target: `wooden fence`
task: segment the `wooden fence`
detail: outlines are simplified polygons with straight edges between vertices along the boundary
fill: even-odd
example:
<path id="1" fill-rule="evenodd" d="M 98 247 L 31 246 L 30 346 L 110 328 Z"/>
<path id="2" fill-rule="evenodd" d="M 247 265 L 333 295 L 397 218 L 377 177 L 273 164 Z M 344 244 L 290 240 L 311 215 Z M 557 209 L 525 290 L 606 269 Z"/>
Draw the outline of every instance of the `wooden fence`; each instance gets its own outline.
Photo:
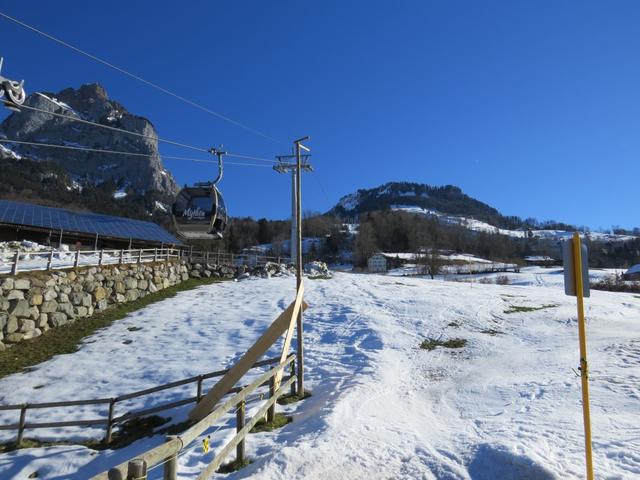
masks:
<path id="1" fill-rule="evenodd" d="M 276 389 L 273 385 L 277 374 L 294 361 L 295 355 L 290 355 L 287 359 L 259 377 L 254 381 L 234 394 L 216 408 L 203 419 L 179 435 L 168 436 L 164 443 L 143 453 L 134 459 L 127 461 L 107 471 L 94 476 L 91 480 L 122 480 L 130 478 L 146 479 L 148 471 L 163 466 L 165 480 L 177 480 L 177 461 L 182 451 L 192 443 L 197 440 L 222 417 L 231 411 L 236 411 L 236 435 L 217 451 L 213 459 L 196 478 L 200 480 L 209 479 L 216 471 L 231 452 L 236 448 L 236 460 L 240 463 L 244 462 L 245 438 L 258 421 L 266 417 L 268 421 L 272 421 L 275 415 L 275 404 L 278 398 L 291 387 L 295 388 L 296 375 L 292 375 Z M 251 419 L 245 420 L 245 407 L 247 397 L 261 386 L 266 384 L 270 384 L 270 396 L 261 406 Z"/>
<path id="2" fill-rule="evenodd" d="M 178 456 L 191 449 L 189 445 L 199 438 L 219 420 L 233 409 L 236 413 L 236 435 L 217 451 L 213 459 L 197 476 L 197 480 L 209 479 L 220 466 L 226 457 L 236 448 L 236 460 L 240 465 L 244 460 L 245 438 L 258 421 L 266 416 L 268 422 L 275 418 L 275 402 L 289 387 L 294 395 L 298 377 L 302 372 L 302 355 L 298 361 L 298 373 L 294 368 L 289 378 L 283 379 L 282 375 L 286 367 L 294 362 L 297 356 L 289 353 L 292 336 L 295 329 L 297 316 L 308 307 L 303 300 L 304 285 L 300 282 L 295 300 L 272 323 L 262 335 L 200 400 L 189 414 L 189 418 L 196 423 L 180 434 L 167 437 L 165 443 L 151 449 L 105 472 L 95 476 L 90 480 L 117 480 L 132 479 L 147 480 L 147 471 L 164 466 L 164 480 L 177 480 Z M 232 388 L 247 372 L 255 363 L 284 333 L 284 339 L 281 356 L 277 359 L 277 365 L 245 387 L 236 390 Z M 260 407 L 254 416 L 247 421 L 244 417 L 247 397 L 257 389 L 265 384 L 269 384 L 269 397 Z M 300 391 L 298 396 L 303 397 L 305 392 Z M 227 398 L 230 391 L 235 393 Z"/>
<path id="3" fill-rule="evenodd" d="M 230 369 L 224 369 L 172 382 L 146 389 L 110 398 L 39 403 L 30 403 L 11 405 L 0 405 L 0 411 L 19 411 L 19 419 L 17 424 L 0 425 L 0 430 L 17 430 L 16 442 L 19 446 L 23 439 L 25 430 L 66 427 L 85 426 L 105 426 L 104 442 L 108 444 L 112 441 L 113 428 L 118 424 L 137 418 L 143 417 L 192 403 L 198 403 L 203 395 L 203 382 L 207 379 L 224 376 Z M 27 414 L 29 410 L 63 408 L 84 406 L 104 404 L 106 413 L 105 417 L 79 420 L 34 423 L 27 421 Z M 179 400 L 140 410 L 132 411 L 119 415 L 115 414 L 117 404 L 132 399 L 150 395 L 158 392 L 196 383 L 196 394 Z M 280 363 L 281 357 L 273 357 L 254 363 L 251 368 L 255 368 Z M 227 393 L 237 393 L 242 389 L 237 387 L 229 389 Z M 295 365 L 295 360 L 291 358 L 291 365 Z"/>
<path id="4" fill-rule="evenodd" d="M 0 274 L 4 273 L 15 275 L 22 271 L 45 271 L 67 269 L 90 266 L 133 264 L 178 260 L 183 260 L 192 263 L 201 263 L 234 266 L 260 266 L 270 262 L 279 263 L 287 257 L 274 257 L 251 254 L 238 254 L 219 252 L 194 251 L 186 249 L 160 248 L 153 249 L 99 250 L 80 250 L 68 252 L 53 250 L 42 252 L 15 252 L 12 259 L 8 262 L 0 262 Z"/>

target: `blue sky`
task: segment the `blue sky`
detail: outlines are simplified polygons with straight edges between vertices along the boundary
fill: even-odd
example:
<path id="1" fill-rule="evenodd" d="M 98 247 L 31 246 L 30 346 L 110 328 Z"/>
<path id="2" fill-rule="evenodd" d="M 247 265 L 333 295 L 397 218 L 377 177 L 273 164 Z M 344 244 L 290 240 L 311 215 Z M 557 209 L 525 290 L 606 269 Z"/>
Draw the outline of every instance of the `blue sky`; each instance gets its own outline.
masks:
<path id="1" fill-rule="evenodd" d="M 278 140 L 265 139 L 198 110 L 0 18 L 5 74 L 25 78 L 28 91 L 52 91 L 96 81 L 131 111 L 151 119 L 162 137 L 200 146 L 224 144 L 230 151 L 270 158 L 290 151 L 292 139 L 311 134 L 315 172 L 304 176 L 304 209 L 326 211 L 345 193 L 395 180 L 455 185 L 506 214 L 551 219 L 598 227 L 639 225 L 636 181 L 640 178 L 640 3 L 632 1 L 601 2 L 583 1 L 310 1 L 87 2 L 83 1 L 2 2 L 0 10 Z M 267 168 L 228 166 L 222 188 L 232 215 L 280 218 L 289 215 L 289 179 Z M 202 180 L 207 171 L 203 164 L 168 160 L 167 165 L 181 183 Z M 193 156 L 192 151 L 161 147 L 164 154 Z"/>

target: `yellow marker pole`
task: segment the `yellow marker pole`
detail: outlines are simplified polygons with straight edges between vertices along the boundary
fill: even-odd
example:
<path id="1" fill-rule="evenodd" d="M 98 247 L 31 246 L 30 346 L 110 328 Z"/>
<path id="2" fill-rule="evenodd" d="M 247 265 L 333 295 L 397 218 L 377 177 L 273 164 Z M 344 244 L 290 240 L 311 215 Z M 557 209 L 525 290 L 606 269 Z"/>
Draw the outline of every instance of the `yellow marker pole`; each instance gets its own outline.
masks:
<path id="1" fill-rule="evenodd" d="M 587 480 L 594 480 L 594 475 L 592 457 L 591 427 L 589 398 L 588 371 L 585 323 L 582 268 L 582 258 L 581 243 L 579 234 L 575 232 L 573 238 L 573 250 L 574 268 L 578 318 L 580 355 L 580 364 L 582 391 L 583 417 L 585 437 L 585 451 Z"/>

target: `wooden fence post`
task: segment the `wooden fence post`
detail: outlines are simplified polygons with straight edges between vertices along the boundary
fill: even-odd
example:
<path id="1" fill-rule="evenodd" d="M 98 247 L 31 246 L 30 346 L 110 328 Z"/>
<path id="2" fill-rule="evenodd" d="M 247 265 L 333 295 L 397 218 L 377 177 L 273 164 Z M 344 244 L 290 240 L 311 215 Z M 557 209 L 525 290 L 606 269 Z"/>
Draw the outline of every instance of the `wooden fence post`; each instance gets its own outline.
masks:
<path id="1" fill-rule="evenodd" d="M 145 460 L 141 459 L 135 459 L 128 462 L 127 480 L 147 480 L 147 464 Z"/>
<path id="2" fill-rule="evenodd" d="M 121 248 L 119 256 L 119 264 L 121 265 L 123 262 L 123 251 Z"/>
<path id="3" fill-rule="evenodd" d="M 293 376 L 296 374 L 295 361 L 295 359 L 291 362 L 290 367 L 290 375 Z M 291 384 L 290 390 L 291 397 L 296 395 L 296 381 Z"/>
<path id="4" fill-rule="evenodd" d="M 28 405 L 29 404 L 23 404 L 20 411 L 20 417 L 18 434 L 17 441 L 17 445 L 20 446 L 23 440 L 24 432 L 26 421 L 26 412 Z"/>
<path id="5" fill-rule="evenodd" d="M 244 428 L 245 422 L 245 400 L 243 400 L 239 403 L 236 415 L 236 431 L 239 432 Z M 244 464 L 245 454 L 245 441 L 243 437 L 236 447 L 236 461 L 238 465 Z"/>
<path id="6" fill-rule="evenodd" d="M 154 250 L 154 254 L 153 261 L 156 262 L 157 262 L 158 254 L 158 250 L 156 247 Z"/>
<path id="7" fill-rule="evenodd" d="M 140 264 L 142 259 L 142 249 L 139 249 L 138 256 L 138 258 L 137 263 Z"/>
<path id="8" fill-rule="evenodd" d="M 273 423 L 275 419 L 275 403 L 269 407 L 267 411 L 267 423 Z M 275 394 L 275 377 L 272 376 L 269 380 L 269 397 L 271 400 Z"/>
<path id="9" fill-rule="evenodd" d="M 98 266 L 102 266 L 103 263 L 104 249 L 101 249 L 99 255 L 99 261 Z"/>
<path id="10" fill-rule="evenodd" d="M 108 471 L 108 480 L 125 480 L 120 470 L 116 468 L 113 468 Z"/>
<path id="11" fill-rule="evenodd" d="M 163 480 L 177 480 L 177 454 L 165 460 L 164 469 Z M 179 437 L 171 435 L 166 437 L 166 441 L 171 441 Z"/>
<path id="12" fill-rule="evenodd" d="M 20 252 L 16 252 L 14 256 L 14 260 L 11 272 L 12 275 L 16 275 L 18 272 L 18 265 Z"/>
<path id="13" fill-rule="evenodd" d="M 113 421 L 115 404 L 116 402 L 116 398 L 111 398 L 109 406 L 108 416 L 108 420 L 105 438 L 105 443 L 107 444 L 111 443 L 112 437 Z"/>
<path id="14" fill-rule="evenodd" d="M 199 402 L 202 397 L 202 387 L 203 379 L 202 375 L 200 375 L 198 376 L 197 387 L 197 401 Z"/>
<path id="15" fill-rule="evenodd" d="M 53 248 L 49 253 L 46 270 L 50 270 L 52 266 L 53 256 L 54 250 L 53 252 Z"/>
<path id="16" fill-rule="evenodd" d="M 78 248 L 76 251 L 74 263 L 74 268 L 77 268 L 79 265 L 79 259 L 80 251 Z"/>

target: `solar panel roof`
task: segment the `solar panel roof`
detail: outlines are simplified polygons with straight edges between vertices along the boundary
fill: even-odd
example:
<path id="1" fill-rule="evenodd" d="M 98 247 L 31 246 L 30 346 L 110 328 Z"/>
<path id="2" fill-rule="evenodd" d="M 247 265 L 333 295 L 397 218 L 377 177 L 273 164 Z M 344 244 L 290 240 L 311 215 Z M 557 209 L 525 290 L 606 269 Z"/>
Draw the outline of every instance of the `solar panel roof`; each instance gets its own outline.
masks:
<path id="1" fill-rule="evenodd" d="M 183 244 L 179 240 L 155 223 L 119 217 L 89 213 L 79 213 L 63 209 L 5 200 L 0 200 L 0 222 L 10 224 L 29 226 L 80 233 L 110 237 L 158 242 L 169 244 Z"/>

